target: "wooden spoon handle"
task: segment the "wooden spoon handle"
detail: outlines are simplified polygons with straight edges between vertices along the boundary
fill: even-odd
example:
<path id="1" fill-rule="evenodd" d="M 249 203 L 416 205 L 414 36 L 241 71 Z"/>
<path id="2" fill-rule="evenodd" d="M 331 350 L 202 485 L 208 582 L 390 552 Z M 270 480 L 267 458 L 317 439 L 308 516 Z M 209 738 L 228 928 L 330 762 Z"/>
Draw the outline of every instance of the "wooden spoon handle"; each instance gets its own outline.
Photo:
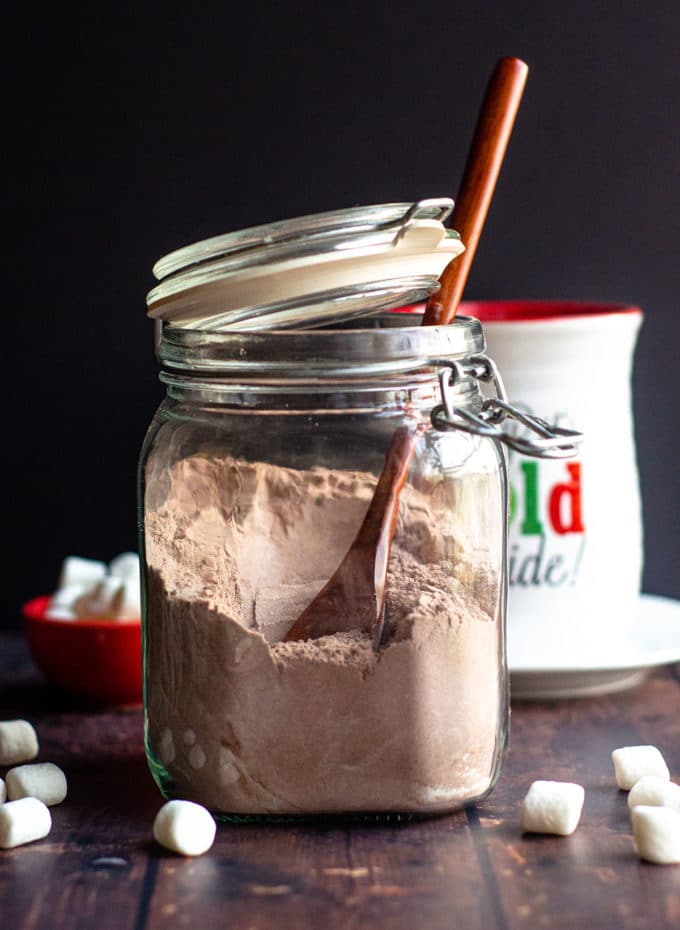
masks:
<path id="1" fill-rule="evenodd" d="M 450 323 L 455 316 L 485 220 L 526 82 L 529 67 L 519 59 L 507 56 L 498 62 L 489 82 L 476 126 L 450 225 L 459 232 L 466 249 L 462 255 L 450 262 L 442 274 L 440 291 L 429 300 L 422 325 L 442 325 Z"/>

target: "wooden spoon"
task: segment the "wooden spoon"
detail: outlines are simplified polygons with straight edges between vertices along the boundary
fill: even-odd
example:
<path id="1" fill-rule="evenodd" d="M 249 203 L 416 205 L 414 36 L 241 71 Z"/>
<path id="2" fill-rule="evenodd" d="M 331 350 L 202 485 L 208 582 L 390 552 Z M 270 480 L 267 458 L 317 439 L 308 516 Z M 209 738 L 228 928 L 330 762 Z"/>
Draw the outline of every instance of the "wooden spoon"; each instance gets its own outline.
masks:
<path id="1" fill-rule="evenodd" d="M 458 231 L 465 246 L 465 252 L 446 267 L 440 279 L 440 291 L 429 300 L 422 325 L 442 325 L 452 322 L 456 314 L 485 221 L 526 83 L 529 67 L 520 59 L 508 57 L 500 60 L 492 73 L 478 118 L 451 220 L 451 226 Z"/>
<path id="2" fill-rule="evenodd" d="M 377 649 L 383 637 L 386 573 L 399 510 L 400 493 L 406 481 L 420 433 L 419 429 L 400 428 L 395 432 L 368 510 L 354 541 L 332 577 L 294 623 L 283 641 L 314 639 L 334 633 L 362 629 L 370 634 Z M 528 73 L 527 64 L 515 58 L 504 58 L 499 61 L 489 82 L 475 130 L 452 220 L 467 250 L 445 268 L 440 281 L 440 292 L 428 302 L 422 325 L 441 325 L 450 323 L 454 319 L 476 249 L 505 153 Z"/>
<path id="3" fill-rule="evenodd" d="M 401 428 L 395 432 L 380 476 L 366 514 L 359 530 L 349 549 L 332 577 L 298 618 L 286 635 L 285 641 L 312 639 L 333 633 L 361 629 L 376 634 L 378 621 L 384 614 L 385 585 L 388 561 L 398 516 L 400 493 L 405 483 L 417 444 L 415 440 L 416 430 Z"/>

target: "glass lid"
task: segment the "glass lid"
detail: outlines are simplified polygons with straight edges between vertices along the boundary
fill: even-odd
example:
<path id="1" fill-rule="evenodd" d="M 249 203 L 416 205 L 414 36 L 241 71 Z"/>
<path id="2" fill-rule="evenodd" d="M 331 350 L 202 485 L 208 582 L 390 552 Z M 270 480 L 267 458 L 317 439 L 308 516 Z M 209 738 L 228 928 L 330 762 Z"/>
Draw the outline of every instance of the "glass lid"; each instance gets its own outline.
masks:
<path id="1" fill-rule="evenodd" d="M 443 226 L 454 204 L 448 197 L 408 203 L 396 203 L 352 208 L 290 219 L 214 237 L 172 252 L 157 262 L 153 271 L 160 282 L 147 296 L 148 315 L 176 326 L 217 330 L 233 328 L 303 328 L 377 312 L 409 302 L 416 288 L 426 296 L 436 290 L 438 277 L 449 262 L 464 250 L 458 233 Z"/>

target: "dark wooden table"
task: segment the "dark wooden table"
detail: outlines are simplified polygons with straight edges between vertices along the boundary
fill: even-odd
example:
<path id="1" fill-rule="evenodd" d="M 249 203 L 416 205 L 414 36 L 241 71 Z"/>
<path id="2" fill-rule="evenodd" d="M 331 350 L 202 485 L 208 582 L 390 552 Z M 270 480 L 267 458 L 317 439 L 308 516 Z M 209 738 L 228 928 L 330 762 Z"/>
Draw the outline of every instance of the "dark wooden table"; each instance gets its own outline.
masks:
<path id="1" fill-rule="evenodd" d="M 183 859 L 162 850 L 151 842 L 151 823 L 162 800 L 147 770 L 143 752 L 140 709 L 100 712 L 85 709 L 41 682 L 19 637 L 0 637 L 0 720 L 24 715 L 36 725 L 41 743 L 40 760 L 59 763 L 69 776 L 69 797 L 53 811 L 53 831 L 45 841 L 0 853 L 0 927 L 4 930 L 144 930 L 233 928 L 237 930 L 335 930 L 420 930 L 482 930 L 559 928 L 679 930 L 680 926 L 680 867 L 641 864 L 634 854 L 625 795 L 615 788 L 610 750 L 626 744 L 653 743 L 661 748 L 677 781 L 680 777 L 680 666 L 661 670 L 634 691 L 595 699 L 515 705 L 508 762 L 493 794 L 475 809 L 425 821 L 378 825 L 327 823 L 296 825 L 222 825 L 212 851 L 198 859 Z M 518 828 L 517 807 L 529 783 L 536 778 L 575 780 L 587 788 L 580 829 L 570 838 L 522 837 Z"/>

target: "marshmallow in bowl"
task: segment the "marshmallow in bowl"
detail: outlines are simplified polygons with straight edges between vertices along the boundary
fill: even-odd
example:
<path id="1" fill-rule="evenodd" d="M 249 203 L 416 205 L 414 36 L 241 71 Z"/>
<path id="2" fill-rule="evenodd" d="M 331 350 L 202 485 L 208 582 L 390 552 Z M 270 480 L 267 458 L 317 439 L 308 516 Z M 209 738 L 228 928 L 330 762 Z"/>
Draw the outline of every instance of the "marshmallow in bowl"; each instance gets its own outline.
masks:
<path id="1" fill-rule="evenodd" d="M 50 618 L 57 619 L 76 619 L 75 606 L 76 602 L 85 592 L 87 586 L 80 584 L 71 584 L 57 590 L 52 596 L 46 613 Z"/>
<path id="2" fill-rule="evenodd" d="M 108 566 L 103 562 L 69 555 L 63 562 L 58 584 L 58 591 L 74 585 L 89 586 L 106 576 Z"/>
<path id="3" fill-rule="evenodd" d="M 116 616 L 122 618 L 138 618 L 141 613 L 140 586 L 139 577 L 129 578 L 124 580 L 122 588 L 115 602 Z"/>
<path id="4" fill-rule="evenodd" d="M 76 613 L 71 609 L 49 605 L 45 611 L 45 615 L 48 619 L 57 620 L 73 620 L 77 619 Z"/>
<path id="5" fill-rule="evenodd" d="M 124 552 L 116 557 L 110 562 L 108 567 L 109 575 L 127 580 L 133 580 L 137 583 L 139 582 L 140 568 L 139 556 L 133 552 Z"/>
<path id="6" fill-rule="evenodd" d="M 140 617 L 140 607 L 139 584 L 137 580 L 124 580 L 120 578 L 106 577 L 100 581 L 90 590 L 85 592 L 77 601 L 74 608 L 76 615 L 81 618 L 112 618 L 119 619 Z"/>
<path id="7" fill-rule="evenodd" d="M 101 618 L 114 616 L 116 612 L 115 606 L 123 587 L 122 579 L 107 577 L 98 581 L 91 587 L 86 589 L 82 595 L 76 600 L 74 607 L 76 615 L 80 618 Z"/>
<path id="8" fill-rule="evenodd" d="M 139 558 L 135 553 L 125 552 L 113 559 L 108 568 L 104 563 L 72 556 L 64 560 L 58 589 L 52 597 L 44 614 L 50 619 L 138 619 L 141 611 L 139 580 Z"/>

